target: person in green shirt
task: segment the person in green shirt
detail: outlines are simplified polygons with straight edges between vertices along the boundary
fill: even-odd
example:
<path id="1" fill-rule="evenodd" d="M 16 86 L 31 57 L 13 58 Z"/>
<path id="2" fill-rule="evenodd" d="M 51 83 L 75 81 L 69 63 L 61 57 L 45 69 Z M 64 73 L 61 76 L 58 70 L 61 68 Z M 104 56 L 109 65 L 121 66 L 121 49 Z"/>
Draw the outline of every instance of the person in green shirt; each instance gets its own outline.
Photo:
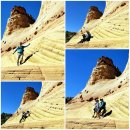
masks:
<path id="1" fill-rule="evenodd" d="M 13 54 L 17 51 L 18 56 L 17 61 L 17 66 L 21 65 L 23 61 L 24 52 L 24 48 L 28 47 L 30 44 L 30 42 L 28 45 L 24 46 L 23 47 L 22 42 L 20 42 L 20 44 L 15 50 L 13 53 Z"/>

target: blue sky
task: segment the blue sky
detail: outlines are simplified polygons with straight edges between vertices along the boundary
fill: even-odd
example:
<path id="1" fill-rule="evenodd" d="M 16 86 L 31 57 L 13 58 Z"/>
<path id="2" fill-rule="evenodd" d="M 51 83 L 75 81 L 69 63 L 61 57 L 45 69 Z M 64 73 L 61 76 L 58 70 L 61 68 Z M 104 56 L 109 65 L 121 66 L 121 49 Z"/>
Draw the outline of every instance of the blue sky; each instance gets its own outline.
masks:
<path id="1" fill-rule="evenodd" d="M 83 91 L 82 90 L 86 85 L 89 79 L 93 69 L 96 65 L 98 59 L 102 56 L 106 56 L 112 59 L 115 66 L 117 66 L 121 72 L 124 70 L 128 60 L 128 50 L 67 50 L 66 53 L 66 96 L 70 96 L 71 97 L 76 96 L 79 92 Z"/>
<path id="2" fill-rule="evenodd" d="M 26 87 L 32 87 L 36 90 L 35 91 L 39 93 L 41 89 L 42 83 L 40 82 L 2 82 L 1 85 L 1 112 L 10 113 L 14 113 L 18 108 L 21 102 L 23 95 L 25 91 Z"/>
<path id="3" fill-rule="evenodd" d="M 35 20 L 36 20 L 36 19 L 38 16 L 40 10 L 41 4 L 41 2 L 39 1 L 2 1 L 1 4 L 1 38 L 3 37 L 3 33 L 4 33 L 6 27 L 7 21 L 10 16 L 11 9 L 16 5 L 17 6 L 21 6 L 25 8 L 27 12 L 28 13 L 32 15 Z"/>
<path id="4" fill-rule="evenodd" d="M 89 12 L 90 6 L 94 6 L 98 7 L 98 9 L 102 12 L 104 12 L 105 7 L 106 3 L 105 1 L 67 1 L 66 4 L 66 31 L 77 32 L 80 30 L 83 25 L 87 15 L 88 10 Z"/>

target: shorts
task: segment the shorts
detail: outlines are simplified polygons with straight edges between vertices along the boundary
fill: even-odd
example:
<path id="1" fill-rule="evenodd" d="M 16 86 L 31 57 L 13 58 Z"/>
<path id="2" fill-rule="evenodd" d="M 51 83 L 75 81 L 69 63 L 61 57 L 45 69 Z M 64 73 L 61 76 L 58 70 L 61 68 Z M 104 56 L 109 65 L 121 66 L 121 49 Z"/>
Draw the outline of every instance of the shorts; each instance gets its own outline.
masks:
<path id="1" fill-rule="evenodd" d="M 94 110 L 93 108 L 94 112 L 99 112 L 101 110 L 98 108 L 94 108 Z"/>

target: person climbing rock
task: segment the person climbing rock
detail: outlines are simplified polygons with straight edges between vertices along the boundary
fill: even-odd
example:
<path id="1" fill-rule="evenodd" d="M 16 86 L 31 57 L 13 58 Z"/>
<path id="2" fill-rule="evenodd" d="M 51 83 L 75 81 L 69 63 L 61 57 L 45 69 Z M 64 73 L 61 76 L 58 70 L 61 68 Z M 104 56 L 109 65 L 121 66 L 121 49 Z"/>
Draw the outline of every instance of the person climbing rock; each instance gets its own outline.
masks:
<path id="1" fill-rule="evenodd" d="M 100 110 L 99 104 L 99 100 L 97 99 L 95 99 L 95 105 L 93 111 L 94 109 L 94 115 L 91 117 L 95 118 L 98 117 L 100 119 L 99 109 Z M 95 115 L 96 113 L 96 117 Z"/>
<path id="2" fill-rule="evenodd" d="M 104 117 L 104 115 L 106 112 L 106 103 L 101 97 L 99 105 L 100 109 L 100 111 L 99 109 L 100 116 Z"/>
<path id="3" fill-rule="evenodd" d="M 26 113 L 26 117 L 30 116 L 31 112 L 30 114 L 30 111 L 27 111 Z"/>
<path id="4" fill-rule="evenodd" d="M 21 63 L 22 65 L 24 53 L 24 48 L 28 47 L 30 44 L 30 42 L 28 45 L 24 46 L 22 46 L 22 42 L 20 42 L 20 44 L 15 50 L 13 54 L 17 51 L 18 55 L 17 64 L 18 67 Z"/>
<path id="5" fill-rule="evenodd" d="M 22 116 L 19 122 L 20 124 L 23 120 L 24 122 L 28 116 L 29 117 L 31 113 L 29 112 L 31 111 L 26 111 L 28 112 L 22 112 Z"/>
<path id="6" fill-rule="evenodd" d="M 86 41 L 88 41 L 89 42 L 91 38 L 92 38 L 94 37 L 90 34 L 89 30 L 88 32 L 87 30 L 85 34 L 82 34 L 83 39 L 79 42 L 77 43 L 82 43 Z"/>
<path id="7" fill-rule="evenodd" d="M 22 112 L 22 116 L 19 122 L 20 123 L 23 121 L 21 120 L 25 120 L 25 112 Z"/>

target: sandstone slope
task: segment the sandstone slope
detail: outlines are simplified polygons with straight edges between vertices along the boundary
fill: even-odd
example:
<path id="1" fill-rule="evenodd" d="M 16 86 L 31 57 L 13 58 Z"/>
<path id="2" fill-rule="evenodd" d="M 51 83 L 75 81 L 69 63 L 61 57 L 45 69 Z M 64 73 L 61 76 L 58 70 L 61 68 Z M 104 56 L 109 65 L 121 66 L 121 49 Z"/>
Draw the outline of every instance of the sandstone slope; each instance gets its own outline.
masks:
<path id="1" fill-rule="evenodd" d="M 16 7 L 12 10 L 10 18 L 9 18 L 2 42 L 2 79 L 5 80 L 22 80 L 20 79 L 28 80 L 32 79 L 35 80 L 58 79 L 56 80 L 65 78 L 64 77 L 64 2 L 50 2 L 45 1 L 47 2 L 42 2 L 41 8 L 37 19 L 33 24 L 29 20 L 31 16 L 25 12 L 26 11 L 20 8 L 22 7 Z M 20 42 L 23 42 L 23 45 L 27 45 L 28 43 L 32 43 L 26 48 L 25 49 L 24 62 L 21 66 L 17 66 L 17 54 L 13 55 L 14 49 L 18 46 Z"/>
<path id="2" fill-rule="evenodd" d="M 128 25 L 129 21 L 128 8 L 129 10 L 128 1 L 107 1 L 106 3 L 106 7 L 102 16 L 98 19 L 96 19 L 96 13 L 93 13 L 91 14 L 92 11 L 90 9 L 90 11 L 87 16 L 83 26 L 79 32 L 67 43 L 67 47 L 70 48 L 96 48 L 128 48 L 128 41 L 129 27 Z M 89 30 L 93 37 L 89 43 L 87 42 L 82 43 L 84 44 L 77 44 L 82 38 L 82 33 L 86 32 L 86 30 Z"/>
<path id="3" fill-rule="evenodd" d="M 101 65 L 97 64 L 93 71 L 90 79 L 86 85 L 86 87 L 73 99 L 67 104 L 67 128 L 100 128 L 128 128 L 129 112 L 128 105 L 129 107 L 128 101 L 129 103 L 128 92 L 128 80 L 129 76 L 128 71 L 128 64 L 126 67 L 124 71 L 120 76 L 116 76 L 116 75 L 118 71 L 114 73 L 113 70 L 116 66 L 111 66 L 111 71 L 109 67 L 106 67 L 109 65 L 105 63 L 106 64 Z M 94 119 L 92 118 L 94 105 L 95 101 L 93 100 L 98 98 L 103 98 L 106 102 L 106 108 L 109 115 L 104 118 L 100 119 Z M 115 79 L 109 75 L 111 74 L 115 75 Z M 110 71 L 109 72 L 105 71 L 103 71 L 103 68 L 107 68 L 105 69 Z M 111 61 L 109 58 L 109 63 L 111 63 Z"/>
<path id="4" fill-rule="evenodd" d="M 64 128 L 64 83 L 62 82 L 43 82 L 42 85 L 41 91 L 39 95 L 36 99 L 32 100 L 32 98 L 28 99 L 27 96 L 35 97 L 34 95 L 35 91 L 31 89 L 30 91 L 30 88 L 26 90 L 22 100 L 20 106 L 16 112 L 14 113 L 12 117 L 8 119 L 6 123 L 2 125 L 2 128 L 56 128 Z M 21 120 L 22 113 L 23 111 L 27 111 L 28 109 L 31 113 L 30 115 L 24 122 L 20 123 L 19 122 L 20 118 Z M 24 103 L 23 105 L 23 101 L 25 101 Z M 32 96 L 31 95 L 32 93 Z"/>

